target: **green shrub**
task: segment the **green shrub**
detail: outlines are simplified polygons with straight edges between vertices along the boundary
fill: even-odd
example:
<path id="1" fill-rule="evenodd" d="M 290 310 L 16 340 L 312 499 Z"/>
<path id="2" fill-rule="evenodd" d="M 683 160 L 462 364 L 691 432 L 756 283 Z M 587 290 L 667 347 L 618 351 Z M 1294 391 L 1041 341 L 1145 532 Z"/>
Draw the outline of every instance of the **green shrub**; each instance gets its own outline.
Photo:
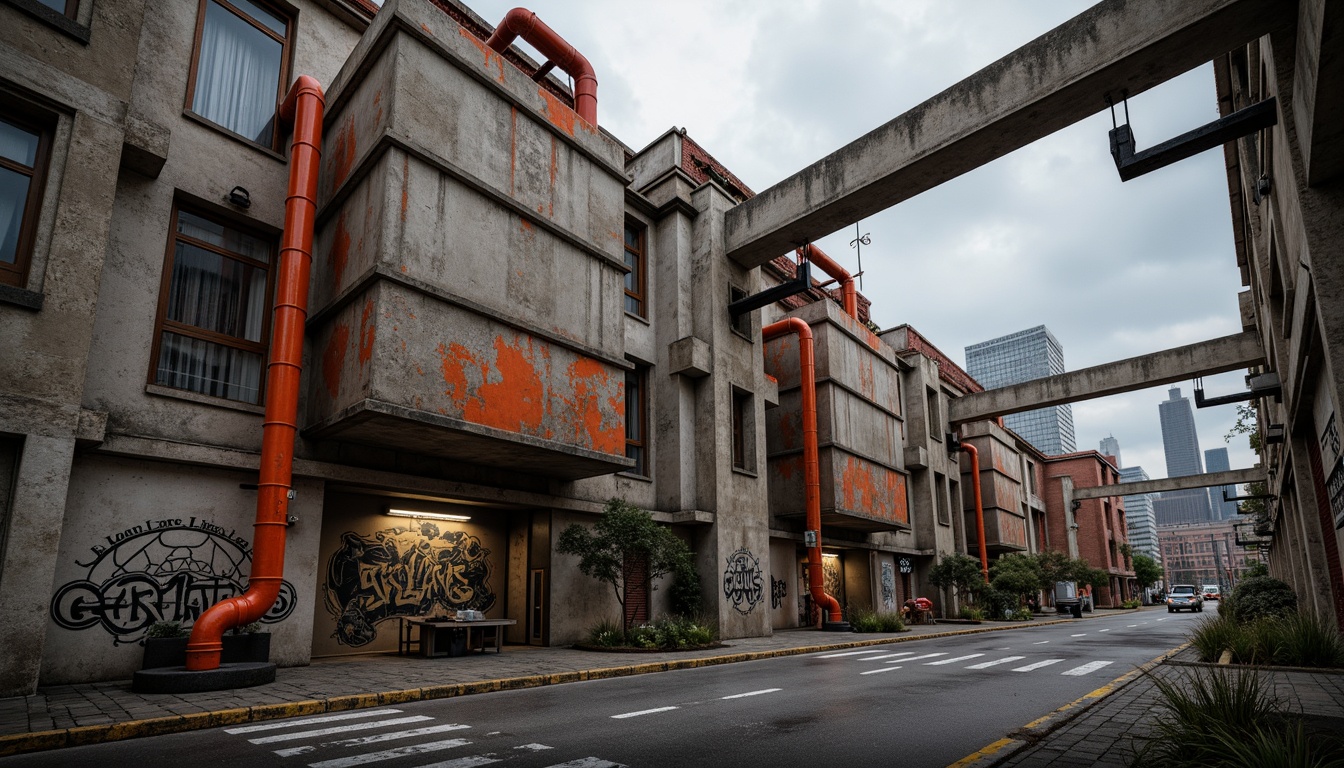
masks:
<path id="1" fill-rule="evenodd" d="M 632 648 L 673 650 L 697 647 L 712 644 L 717 640 L 714 630 L 693 618 L 676 616 L 660 618 L 652 622 L 631 628 L 624 645 Z"/>
<path id="2" fill-rule="evenodd" d="M 621 623 L 609 620 L 602 620 L 588 631 L 588 644 L 600 647 L 620 647 L 623 643 Z"/>
<path id="3" fill-rule="evenodd" d="M 151 624 L 145 635 L 150 638 L 176 638 L 186 636 L 189 632 L 177 621 L 159 621 Z"/>
<path id="4" fill-rule="evenodd" d="M 983 621 L 985 617 L 984 612 L 979 608 L 971 606 L 962 606 L 959 611 L 959 618 L 966 620 L 977 621 Z"/>
<path id="5" fill-rule="evenodd" d="M 693 559 L 687 558 L 677 563 L 672 573 L 672 581 L 668 589 L 669 607 L 673 614 L 680 616 L 694 616 L 701 610 L 702 596 L 701 578 Z"/>
<path id="6" fill-rule="evenodd" d="M 1141 607 L 1141 601 L 1137 598 L 1131 598 L 1133 599 L 1126 600 L 1122 602 L 1122 607 L 1126 609 L 1133 609 Z"/>
<path id="7" fill-rule="evenodd" d="M 990 587 L 985 587 L 978 591 L 976 605 L 983 611 L 983 616 L 995 620 L 1002 620 L 1010 617 L 1020 604 L 1020 596 L 1014 593 L 1007 592 Z"/>
<path id="8" fill-rule="evenodd" d="M 897 632 L 904 631 L 905 627 L 899 613 L 889 612 L 879 612 L 868 609 L 857 609 L 851 608 L 848 612 L 848 620 L 853 631 L 863 633 L 886 632 Z"/>
<path id="9" fill-rule="evenodd" d="M 1217 662 L 1223 651 L 1233 647 L 1235 637 L 1241 633 L 1240 627 L 1233 622 L 1230 615 L 1221 615 L 1207 618 L 1197 624 L 1189 637 L 1192 646 L 1198 651 L 1201 662 Z"/>
<path id="10" fill-rule="evenodd" d="M 1011 618 L 1014 621 L 1029 621 L 1033 619 L 1033 614 L 1030 608 L 1025 607 L 1021 607 L 1012 613 Z"/>
<path id="11" fill-rule="evenodd" d="M 1344 667 L 1344 641 L 1332 621 L 1312 612 L 1304 610 L 1275 623 L 1276 642 L 1273 651 L 1273 661 L 1278 664 L 1293 666 L 1335 668 Z"/>
<path id="12" fill-rule="evenodd" d="M 1297 607 L 1297 599 L 1291 587 L 1281 580 L 1268 576 L 1256 576 L 1242 579 L 1233 590 L 1231 609 L 1232 618 L 1238 623 L 1245 624 L 1259 619 L 1285 617 L 1295 612 Z M 1227 605 L 1219 610 L 1226 611 Z"/>

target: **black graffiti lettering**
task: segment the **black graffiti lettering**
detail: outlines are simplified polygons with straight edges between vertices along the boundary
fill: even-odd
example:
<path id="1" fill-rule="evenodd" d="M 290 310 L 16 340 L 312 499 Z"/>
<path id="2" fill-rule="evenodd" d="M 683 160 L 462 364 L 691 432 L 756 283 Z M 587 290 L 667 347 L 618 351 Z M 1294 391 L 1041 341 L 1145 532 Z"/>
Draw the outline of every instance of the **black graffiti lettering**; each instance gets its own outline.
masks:
<path id="1" fill-rule="evenodd" d="M 771 578 L 771 603 L 772 609 L 778 609 L 782 607 L 787 596 L 787 580 Z"/>
<path id="2" fill-rule="evenodd" d="M 740 549 L 728 557 L 723 579 L 724 595 L 738 612 L 748 615 L 763 599 L 764 591 L 761 571 L 758 560 L 748 550 Z"/>

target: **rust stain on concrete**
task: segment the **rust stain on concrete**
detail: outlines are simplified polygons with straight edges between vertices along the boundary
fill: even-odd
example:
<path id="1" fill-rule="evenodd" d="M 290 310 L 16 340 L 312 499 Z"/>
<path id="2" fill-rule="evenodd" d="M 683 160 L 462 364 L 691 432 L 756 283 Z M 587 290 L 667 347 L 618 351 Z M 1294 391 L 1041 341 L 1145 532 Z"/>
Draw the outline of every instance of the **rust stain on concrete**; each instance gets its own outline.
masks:
<path id="1" fill-rule="evenodd" d="M 355 128 L 354 118 L 352 114 L 336 135 L 333 150 L 333 187 L 339 187 L 347 177 L 354 164 L 356 151 Z"/>
<path id="2" fill-rule="evenodd" d="M 361 315 L 358 358 L 361 366 L 367 365 L 371 358 L 374 346 L 376 323 L 371 321 L 374 310 L 374 302 L 370 299 L 366 299 Z"/>
<path id="3" fill-rule="evenodd" d="M 791 481 L 796 476 L 801 476 L 803 471 L 803 459 L 801 455 L 796 455 L 775 459 L 770 462 L 771 467 L 778 473 L 781 478 L 787 481 Z"/>
<path id="4" fill-rule="evenodd" d="M 400 207 L 400 221 L 405 222 L 407 218 L 407 214 L 409 194 L 409 155 L 403 155 L 403 166 L 402 185 Z"/>
<path id="5" fill-rule="evenodd" d="M 463 38 L 476 47 L 483 55 L 482 66 L 488 70 L 494 65 L 498 72 L 496 79 L 501 83 L 505 82 L 504 61 L 503 57 L 489 47 L 481 40 L 465 28 L 459 27 L 459 32 Z"/>
<path id="6" fill-rule="evenodd" d="M 909 523 L 905 478 L 900 473 L 876 465 L 854 456 L 847 456 L 840 478 L 842 502 L 845 508 L 857 512 L 904 523 Z"/>
<path id="7" fill-rule="evenodd" d="M 346 325 L 337 323 L 322 355 L 322 371 L 324 384 L 329 394 L 334 401 L 339 395 L 341 375 L 349 339 L 349 329 Z"/>
<path id="8" fill-rule="evenodd" d="M 329 261 L 331 265 L 332 285 L 334 290 L 339 290 L 341 286 L 344 272 L 348 259 L 348 254 L 350 243 L 350 237 L 346 225 L 346 212 L 342 210 L 336 223 L 336 230 L 329 255 Z"/>
<path id="9" fill-rule="evenodd" d="M 545 116 L 551 123 L 571 137 L 574 135 L 574 129 L 577 116 L 575 112 L 544 88 L 539 88 L 538 93 L 543 98 L 545 105 Z"/>

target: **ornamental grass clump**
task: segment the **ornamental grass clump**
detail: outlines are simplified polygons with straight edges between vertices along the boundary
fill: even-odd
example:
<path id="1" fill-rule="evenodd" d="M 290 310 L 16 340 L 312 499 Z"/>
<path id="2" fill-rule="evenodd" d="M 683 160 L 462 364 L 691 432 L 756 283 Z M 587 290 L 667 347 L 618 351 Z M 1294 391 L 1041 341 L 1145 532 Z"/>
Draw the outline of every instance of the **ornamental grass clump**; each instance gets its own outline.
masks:
<path id="1" fill-rule="evenodd" d="M 900 632 L 905 630 L 905 626 L 898 613 L 890 612 L 879 612 L 868 609 L 850 608 L 848 612 L 848 620 L 853 631 L 861 633 Z"/>
<path id="2" fill-rule="evenodd" d="M 1278 622 L 1275 631 L 1276 636 L 1273 657 L 1275 663 L 1290 666 L 1334 668 L 1344 668 L 1344 642 L 1333 621 L 1321 615 L 1304 610 Z"/>

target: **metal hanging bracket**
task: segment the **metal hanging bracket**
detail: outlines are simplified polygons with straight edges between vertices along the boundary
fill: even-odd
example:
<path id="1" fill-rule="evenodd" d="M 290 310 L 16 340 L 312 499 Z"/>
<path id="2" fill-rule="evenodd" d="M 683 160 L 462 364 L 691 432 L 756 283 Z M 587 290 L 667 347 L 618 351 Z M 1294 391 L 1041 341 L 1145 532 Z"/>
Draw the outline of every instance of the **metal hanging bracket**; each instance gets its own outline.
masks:
<path id="1" fill-rule="evenodd" d="M 1122 92 L 1125 114 L 1125 124 L 1116 125 L 1114 104 L 1108 95 L 1106 101 L 1110 108 L 1114 127 L 1109 133 L 1111 151 L 1121 180 L 1126 181 L 1186 159 L 1196 154 L 1277 124 L 1277 106 L 1275 98 L 1269 98 L 1140 152 L 1136 151 L 1136 141 L 1130 125 L 1127 104 L 1127 92 Z"/>

